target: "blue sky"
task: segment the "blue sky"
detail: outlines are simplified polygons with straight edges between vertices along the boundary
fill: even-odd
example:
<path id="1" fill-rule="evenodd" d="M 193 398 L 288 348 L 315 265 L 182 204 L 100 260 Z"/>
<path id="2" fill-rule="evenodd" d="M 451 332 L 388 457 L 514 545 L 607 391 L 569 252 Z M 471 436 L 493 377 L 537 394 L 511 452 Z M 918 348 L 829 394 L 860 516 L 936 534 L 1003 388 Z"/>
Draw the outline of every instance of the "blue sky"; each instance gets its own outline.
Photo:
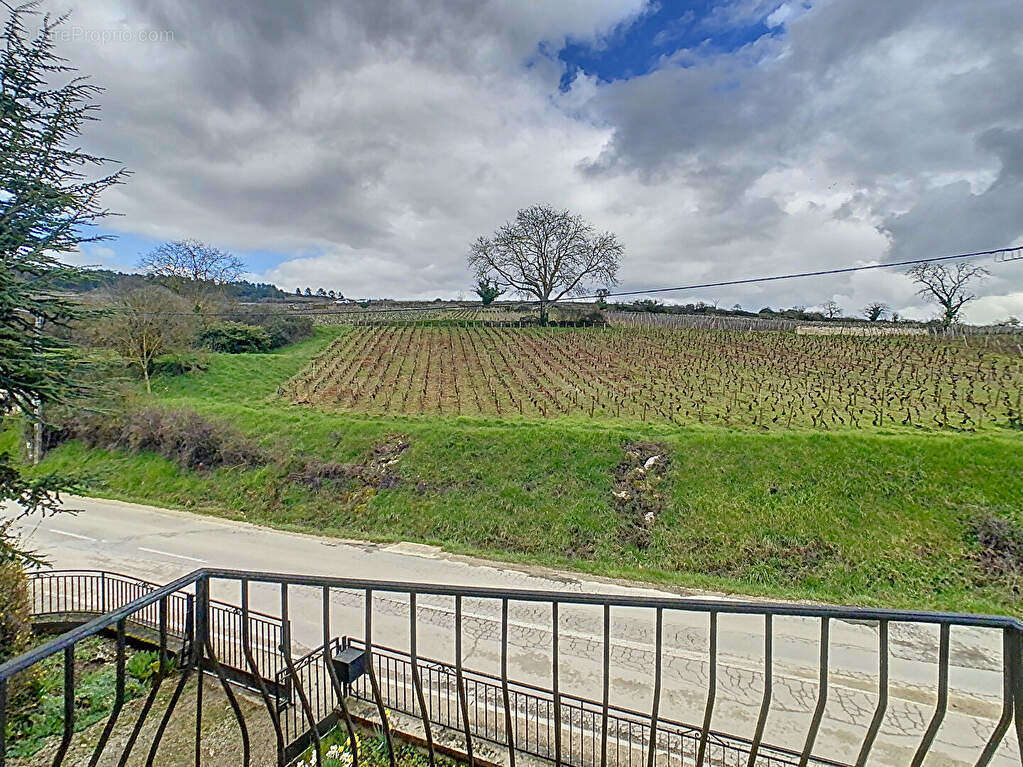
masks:
<path id="1" fill-rule="evenodd" d="M 568 88 L 577 74 L 582 71 L 605 82 L 642 76 L 657 67 L 660 60 L 680 50 L 698 48 L 704 51 L 725 52 L 734 51 L 763 36 L 780 34 L 784 28 L 777 16 L 770 20 L 762 13 L 743 13 L 739 3 L 728 13 L 720 0 L 702 0 L 698 2 L 676 2 L 661 0 L 643 14 L 620 25 L 606 39 L 599 42 L 570 40 L 555 56 L 567 67 L 560 84 L 563 90 Z M 746 3 L 747 7 L 757 6 L 773 10 L 770 3 Z M 779 2 L 772 5 L 786 5 Z"/>
<path id="2" fill-rule="evenodd" d="M 103 228 L 98 228 L 89 234 L 106 234 L 110 239 L 82 246 L 82 258 L 76 260 L 79 266 L 98 267 L 123 271 L 132 271 L 140 258 L 163 242 L 164 240 Z M 243 260 L 251 274 L 258 275 L 293 257 L 293 254 L 264 250 L 246 250 L 232 249 L 232 252 Z"/>

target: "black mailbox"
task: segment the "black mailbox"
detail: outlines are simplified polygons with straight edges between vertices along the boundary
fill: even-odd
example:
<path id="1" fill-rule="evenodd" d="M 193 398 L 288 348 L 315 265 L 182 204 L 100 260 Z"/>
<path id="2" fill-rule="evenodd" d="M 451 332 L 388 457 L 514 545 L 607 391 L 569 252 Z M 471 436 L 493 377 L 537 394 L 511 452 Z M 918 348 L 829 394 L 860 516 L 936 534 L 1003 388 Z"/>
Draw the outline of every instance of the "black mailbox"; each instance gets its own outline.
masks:
<path id="1" fill-rule="evenodd" d="M 339 682 L 349 684 L 354 682 L 365 673 L 365 651 L 354 647 L 347 647 L 334 656 L 332 660 L 335 672 Z"/>

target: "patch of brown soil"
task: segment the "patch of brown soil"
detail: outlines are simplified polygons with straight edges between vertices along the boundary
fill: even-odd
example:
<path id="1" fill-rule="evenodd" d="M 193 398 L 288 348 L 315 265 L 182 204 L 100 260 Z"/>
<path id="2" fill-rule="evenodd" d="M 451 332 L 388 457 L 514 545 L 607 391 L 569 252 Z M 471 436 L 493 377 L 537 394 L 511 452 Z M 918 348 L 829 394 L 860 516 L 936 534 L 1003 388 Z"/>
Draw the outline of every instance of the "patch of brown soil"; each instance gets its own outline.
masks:
<path id="1" fill-rule="evenodd" d="M 980 515 L 971 521 L 968 528 L 970 536 L 978 547 L 972 555 L 977 568 L 983 576 L 982 580 L 1003 583 L 1018 591 L 1023 583 L 1023 526 L 1010 519 L 988 512 Z"/>
<path id="2" fill-rule="evenodd" d="M 316 489 L 332 483 L 336 485 L 354 481 L 358 488 L 386 489 L 395 487 L 401 482 L 396 469 L 402 455 L 410 445 L 408 439 L 401 435 L 394 435 L 374 447 L 362 463 L 349 464 L 313 459 L 306 460 L 299 469 L 290 473 L 286 479 Z"/>

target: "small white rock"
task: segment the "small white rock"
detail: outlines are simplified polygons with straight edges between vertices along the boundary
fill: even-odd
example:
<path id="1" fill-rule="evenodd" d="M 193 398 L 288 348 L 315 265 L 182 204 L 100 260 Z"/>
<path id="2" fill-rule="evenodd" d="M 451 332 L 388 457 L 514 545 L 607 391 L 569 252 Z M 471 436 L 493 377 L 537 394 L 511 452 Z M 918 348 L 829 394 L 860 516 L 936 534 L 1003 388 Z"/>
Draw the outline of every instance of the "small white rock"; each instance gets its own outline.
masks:
<path id="1" fill-rule="evenodd" d="M 660 457 L 658 454 L 647 459 L 644 465 L 644 469 L 649 470 L 654 466 L 660 461 Z"/>

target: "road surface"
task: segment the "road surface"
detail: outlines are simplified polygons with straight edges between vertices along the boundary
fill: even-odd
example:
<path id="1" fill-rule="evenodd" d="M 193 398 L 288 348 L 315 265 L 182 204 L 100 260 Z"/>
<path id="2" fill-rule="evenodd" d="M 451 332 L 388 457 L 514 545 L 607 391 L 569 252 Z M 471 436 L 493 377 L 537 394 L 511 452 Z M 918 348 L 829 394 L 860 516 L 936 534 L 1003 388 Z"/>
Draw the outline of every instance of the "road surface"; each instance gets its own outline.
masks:
<path id="1" fill-rule="evenodd" d="M 413 544 L 373 544 L 280 531 L 218 518 L 107 500 L 68 498 L 67 505 L 80 513 L 19 520 L 18 526 L 30 546 L 45 554 L 56 569 L 105 569 L 163 583 L 203 566 L 371 579 L 571 592 L 677 596 L 681 594 L 537 568 L 506 565 L 446 554 L 432 547 Z M 949 711 L 926 764 L 973 764 L 1001 711 L 1001 637 L 989 630 L 957 628 L 952 631 Z M 878 631 L 876 624 L 833 621 L 830 634 L 830 688 L 815 754 L 853 764 L 877 703 Z M 870 764 L 909 764 L 935 705 L 937 632 L 914 625 L 891 625 L 889 704 Z M 774 620 L 774 690 L 764 743 L 801 749 L 818 699 L 819 622 L 785 617 Z M 763 617 L 721 615 L 718 626 L 718 675 L 712 728 L 746 737 L 752 736 L 763 696 L 764 642 Z M 660 716 L 700 725 L 707 700 L 709 620 L 706 614 L 669 611 L 664 616 L 664 661 Z M 649 712 L 652 696 L 654 619 L 650 610 L 617 608 L 613 611 L 611 704 Z M 602 615 L 599 607 L 562 605 L 559 618 L 561 691 L 597 700 L 601 698 Z M 548 605 L 511 604 L 509 676 L 522 682 L 551 687 L 551 614 Z M 464 600 L 464 663 L 469 669 L 499 673 L 499 604 L 491 600 Z M 419 654 L 450 663 L 453 659 L 453 600 L 419 597 Z M 289 599 L 296 655 L 320 642 L 321 591 L 293 588 Z M 379 593 L 374 600 L 374 641 L 400 649 L 408 648 L 408 600 Z M 360 593 L 336 591 L 332 594 L 331 635 L 362 636 L 363 605 Z M 279 615 L 279 589 L 252 586 L 252 608 Z M 1021 764 L 1010 732 L 992 764 Z M 238 604 L 237 584 L 212 583 L 213 597 Z"/>

